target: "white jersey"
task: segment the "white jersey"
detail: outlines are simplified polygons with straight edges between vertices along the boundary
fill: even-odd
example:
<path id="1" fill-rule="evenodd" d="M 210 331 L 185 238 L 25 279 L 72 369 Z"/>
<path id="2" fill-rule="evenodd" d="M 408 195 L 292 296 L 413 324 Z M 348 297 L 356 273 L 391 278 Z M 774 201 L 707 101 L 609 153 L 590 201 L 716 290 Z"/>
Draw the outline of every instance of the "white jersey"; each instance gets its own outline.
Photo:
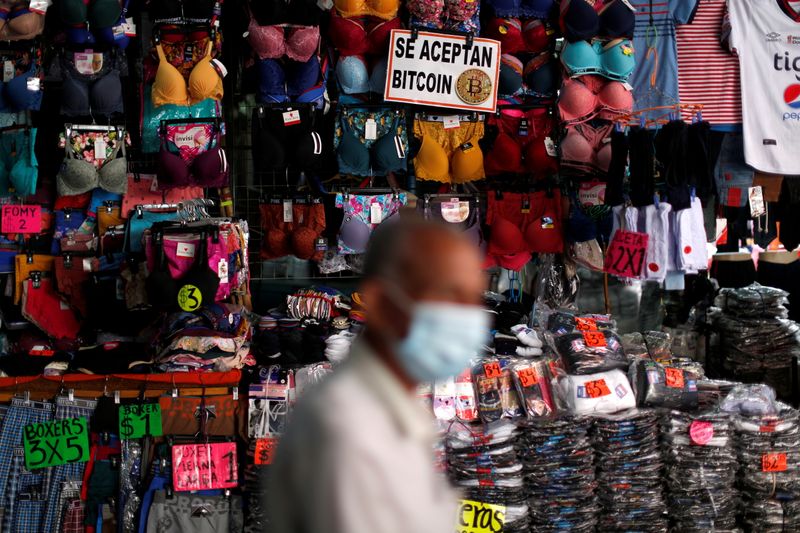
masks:
<path id="1" fill-rule="evenodd" d="M 740 64 L 744 137 L 744 153 L 747 164 L 763 172 L 795 175 L 800 174 L 800 12 L 800 3 L 787 0 L 728 0 L 732 31 L 731 41 L 738 54 Z"/>

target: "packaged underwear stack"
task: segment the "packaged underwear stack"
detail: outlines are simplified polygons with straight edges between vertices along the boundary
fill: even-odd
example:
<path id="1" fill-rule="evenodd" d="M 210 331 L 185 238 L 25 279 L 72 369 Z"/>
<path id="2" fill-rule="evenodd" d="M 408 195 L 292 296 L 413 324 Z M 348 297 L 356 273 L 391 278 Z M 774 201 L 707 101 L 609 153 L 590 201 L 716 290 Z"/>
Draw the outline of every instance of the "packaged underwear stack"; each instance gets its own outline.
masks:
<path id="1" fill-rule="evenodd" d="M 737 458 L 733 435 L 734 430 L 731 416 L 726 413 L 709 413 L 693 415 L 674 410 L 667 413 L 662 421 L 662 447 L 666 468 L 670 524 L 674 531 L 688 532 L 727 531 L 735 529 L 737 508 L 739 498 L 736 483 Z"/>
<path id="2" fill-rule="evenodd" d="M 775 389 L 781 398 L 788 398 L 791 393 L 790 374 L 789 370 L 793 356 L 800 356 L 800 325 L 787 319 L 788 313 L 786 308 L 788 292 L 777 289 L 754 284 L 738 289 L 723 289 L 717 297 L 711 315 L 712 327 L 720 334 L 720 343 L 715 361 L 726 375 L 739 381 L 766 383 Z"/>
<path id="3" fill-rule="evenodd" d="M 523 466 L 531 509 L 532 533 L 542 533 L 555 531 L 594 532 L 600 507 L 595 492 L 596 486 L 594 464 L 595 455 L 589 435 L 592 420 L 582 417 L 565 416 L 556 418 L 540 418 L 529 420 L 522 426 L 518 449 Z"/>
<path id="4" fill-rule="evenodd" d="M 658 414 L 652 410 L 634 410 L 595 419 L 592 433 L 597 467 L 597 492 L 601 509 L 598 531 L 637 531 L 651 533 L 668 532 L 667 508 L 663 493 L 663 464 L 659 448 Z"/>
<path id="5" fill-rule="evenodd" d="M 518 430 L 515 424 L 507 420 L 501 420 L 482 426 L 470 426 L 460 423 L 455 423 L 450 426 L 445 441 L 449 477 L 467 499 L 487 503 L 505 505 L 506 511 L 503 532 L 529 532 L 530 520 L 526 489 L 523 477 L 523 468 L 517 453 Z"/>

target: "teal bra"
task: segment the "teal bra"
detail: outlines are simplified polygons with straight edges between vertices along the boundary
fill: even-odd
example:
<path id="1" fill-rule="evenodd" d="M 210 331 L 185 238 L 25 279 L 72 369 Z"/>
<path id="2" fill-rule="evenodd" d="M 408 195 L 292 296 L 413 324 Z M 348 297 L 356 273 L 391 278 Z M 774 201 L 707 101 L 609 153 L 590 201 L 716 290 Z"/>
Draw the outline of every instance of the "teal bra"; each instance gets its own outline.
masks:
<path id="1" fill-rule="evenodd" d="M 0 195 L 6 196 L 12 194 L 22 197 L 34 194 L 36 190 L 38 174 L 38 163 L 34 151 L 37 128 L 28 128 L 23 130 L 13 130 L 5 132 L 0 132 Z"/>
<path id="2" fill-rule="evenodd" d="M 632 42 L 626 39 L 619 39 L 608 43 L 580 41 L 566 44 L 561 56 L 562 63 L 571 77 L 587 74 L 593 74 L 600 75 L 609 79 L 619 81 L 626 81 L 633 71 L 635 66 L 634 50 Z"/>

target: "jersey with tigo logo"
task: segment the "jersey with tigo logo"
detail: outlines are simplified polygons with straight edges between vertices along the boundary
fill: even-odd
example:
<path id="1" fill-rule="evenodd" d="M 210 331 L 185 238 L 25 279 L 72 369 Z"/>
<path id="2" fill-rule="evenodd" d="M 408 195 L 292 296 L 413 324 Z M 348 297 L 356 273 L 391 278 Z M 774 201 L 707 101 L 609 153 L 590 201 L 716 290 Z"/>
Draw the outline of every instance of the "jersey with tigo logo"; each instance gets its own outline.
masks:
<path id="1" fill-rule="evenodd" d="M 800 161 L 797 157 L 798 137 L 800 133 L 800 2 L 790 2 L 786 0 L 728 0 L 731 22 L 731 42 L 738 55 L 741 74 L 742 103 L 745 162 L 760 171 L 777 174 L 800 174 Z"/>

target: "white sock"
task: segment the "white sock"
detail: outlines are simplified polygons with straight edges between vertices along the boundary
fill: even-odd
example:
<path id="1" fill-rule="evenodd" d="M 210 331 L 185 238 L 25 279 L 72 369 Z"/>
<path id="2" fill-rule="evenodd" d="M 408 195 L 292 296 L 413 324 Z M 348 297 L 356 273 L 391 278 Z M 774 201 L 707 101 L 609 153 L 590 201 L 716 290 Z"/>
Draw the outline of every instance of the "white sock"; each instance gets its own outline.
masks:
<path id="1" fill-rule="evenodd" d="M 698 198 L 693 198 L 690 209 L 691 213 L 690 217 L 691 221 L 693 249 L 689 259 L 691 269 L 697 271 L 709 269 L 708 261 L 707 236 L 705 229 L 703 208 L 701 202 Z"/>
<path id="2" fill-rule="evenodd" d="M 638 228 L 649 235 L 647 252 L 643 270 L 643 279 L 661 282 L 666 278 L 670 239 L 669 234 L 669 214 L 671 210 L 671 205 L 661 201 L 658 206 L 650 205 L 643 209 L 645 222 L 644 228 Z"/>
<path id="3" fill-rule="evenodd" d="M 631 206 L 625 210 L 624 216 L 625 224 L 624 229 L 631 232 L 638 232 L 639 213 L 638 208 Z"/>
<path id="4" fill-rule="evenodd" d="M 523 357 L 529 357 L 540 356 L 544 354 L 541 348 L 525 346 L 518 346 L 516 349 L 516 355 Z"/>
<path id="5" fill-rule="evenodd" d="M 543 342 L 538 337 L 537 332 L 523 324 L 519 324 L 512 327 L 511 330 L 522 344 L 528 347 L 542 348 Z"/>

